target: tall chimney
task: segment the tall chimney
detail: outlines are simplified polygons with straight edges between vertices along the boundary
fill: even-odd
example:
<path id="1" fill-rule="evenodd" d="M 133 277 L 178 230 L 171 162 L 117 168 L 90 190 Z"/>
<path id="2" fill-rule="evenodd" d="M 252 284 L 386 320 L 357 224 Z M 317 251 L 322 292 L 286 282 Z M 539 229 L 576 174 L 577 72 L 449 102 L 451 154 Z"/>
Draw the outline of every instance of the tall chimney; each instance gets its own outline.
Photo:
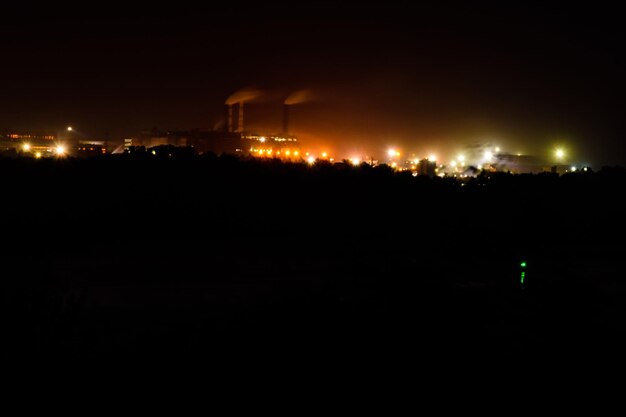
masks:
<path id="1" fill-rule="evenodd" d="M 244 128 L 244 103 L 242 100 L 239 104 L 239 112 L 238 116 L 239 116 L 238 124 L 237 128 L 238 127 L 237 131 L 241 133 L 243 132 Z"/>
<path id="2" fill-rule="evenodd" d="M 289 105 L 285 104 L 283 104 L 283 127 L 282 131 L 283 135 L 287 136 L 289 133 Z"/>
<path id="3" fill-rule="evenodd" d="M 230 132 L 228 133 L 233 132 L 233 109 L 231 104 L 226 105 L 228 106 L 227 113 L 228 111 L 227 120 L 227 131 Z"/>

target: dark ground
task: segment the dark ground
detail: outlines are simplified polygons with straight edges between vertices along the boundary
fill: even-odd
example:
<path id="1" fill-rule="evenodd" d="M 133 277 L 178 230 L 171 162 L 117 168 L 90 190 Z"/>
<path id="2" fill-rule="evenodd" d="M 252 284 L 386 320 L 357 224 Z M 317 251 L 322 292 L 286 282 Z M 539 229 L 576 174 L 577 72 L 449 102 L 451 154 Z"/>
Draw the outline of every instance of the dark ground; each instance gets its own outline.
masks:
<path id="1" fill-rule="evenodd" d="M 149 155 L 127 155 L 89 160 L 57 160 L 0 159 L 3 188 L 0 215 L 3 223 L 1 263 L 3 348 L 9 353 L 35 357 L 107 357 L 120 355 L 159 359 L 196 356 L 292 363 L 326 361 L 371 366 L 435 366 L 439 363 L 469 363 L 500 366 L 516 362 L 571 363 L 602 366 L 618 361 L 626 345 L 626 287 L 623 261 L 625 252 L 623 211 L 620 202 L 626 174 L 618 168 L 593 173 L 523 176 L 494 174 L 462 183 L 451 180 L 417 178 L 380 168 L 319 165 L 312 167 L 267 161 L 241 161 L 228 157 L 153 157 Z M 520 285 L 521 261 L 528 262 L 524 288 Z"/>

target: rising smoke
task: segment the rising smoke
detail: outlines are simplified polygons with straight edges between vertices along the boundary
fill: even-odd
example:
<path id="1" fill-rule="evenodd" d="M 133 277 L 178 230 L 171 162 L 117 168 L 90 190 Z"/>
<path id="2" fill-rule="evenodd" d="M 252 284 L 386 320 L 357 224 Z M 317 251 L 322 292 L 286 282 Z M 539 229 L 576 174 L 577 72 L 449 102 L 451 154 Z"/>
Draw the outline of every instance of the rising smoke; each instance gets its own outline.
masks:
<path id="1" fill-rule="evenodd" d="M 225 104 L 230 105 L 242 102 L 247 102 L 259 99 L 263 96 L 263 92 L 260 90 L 247 88 L 239 90 L 233 94 L 226 100 Z"/>

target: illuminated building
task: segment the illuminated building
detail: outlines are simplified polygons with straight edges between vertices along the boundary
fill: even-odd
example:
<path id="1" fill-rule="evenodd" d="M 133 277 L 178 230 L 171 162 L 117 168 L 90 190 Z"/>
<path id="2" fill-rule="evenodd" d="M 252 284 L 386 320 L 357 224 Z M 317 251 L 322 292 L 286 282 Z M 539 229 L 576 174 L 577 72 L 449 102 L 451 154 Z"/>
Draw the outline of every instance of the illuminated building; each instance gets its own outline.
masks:
<path id="1" fill-rule="evenodd" d="M 53 155 L 57 145 L 56 142 L 56 137 L 53 135 L 42 133 L 30 133 L 4 132 L 0 134 L 0 152 L 17 154 L 18 153 L 35 155 L 37 153 L 43 156 Z"/>

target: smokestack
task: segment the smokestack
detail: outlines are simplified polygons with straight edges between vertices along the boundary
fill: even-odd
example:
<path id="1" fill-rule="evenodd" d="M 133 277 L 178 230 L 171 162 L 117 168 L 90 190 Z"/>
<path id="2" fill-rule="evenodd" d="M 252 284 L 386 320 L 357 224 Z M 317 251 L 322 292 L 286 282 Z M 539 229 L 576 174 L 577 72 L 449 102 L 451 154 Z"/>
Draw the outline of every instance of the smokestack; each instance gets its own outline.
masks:
<path id="1" fill-rule="evenodd" d="M 241 133 L 243 132 L 244 126 L 244 103 L 242 100 L 239 104 L 239 115 L 238 113 L 239 118 L 238 123 L 238 127 L 237 131 Z"/>
<path id="2" fill-rule="evenodd" d="M 232 105 L 230 104 L 226 105 L 228 106 L 227 113 L 228 111 L 227 120 L 227 131 L 230 132 L 228 133 L 233 132 L 233 112 Z"/>
<path id="3" fill-rule="evenodd" d="M 283 104 L 283 130 L 282 128 L 283 135 L 287 136 L 289 133 L 289 105 L 285 104 Z"/>

